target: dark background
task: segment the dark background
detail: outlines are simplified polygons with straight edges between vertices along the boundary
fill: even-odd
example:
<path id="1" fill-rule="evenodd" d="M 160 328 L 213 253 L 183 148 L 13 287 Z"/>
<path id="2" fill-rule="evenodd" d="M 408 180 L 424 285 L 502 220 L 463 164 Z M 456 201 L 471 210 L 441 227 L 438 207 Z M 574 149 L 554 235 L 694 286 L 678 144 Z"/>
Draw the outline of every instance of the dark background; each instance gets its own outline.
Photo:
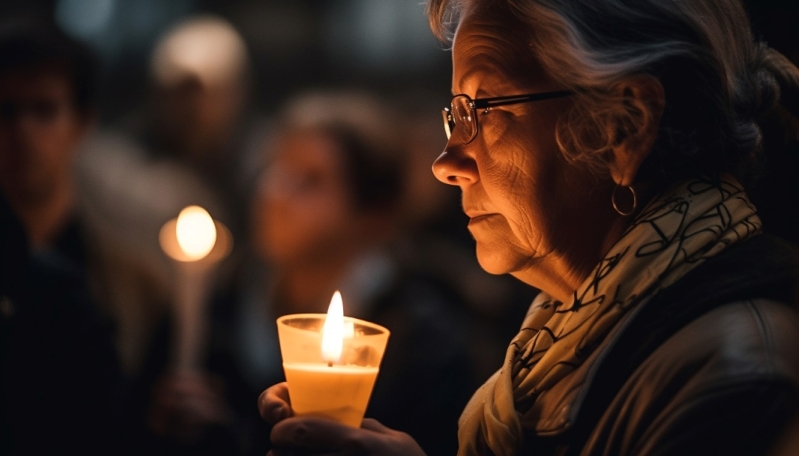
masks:
<path id="1" fill-rule="evenodd" d="M 271 112 L 289 95 L 307 87 L 334 86 L 364 86 L 386 93 L 416 90 L 441 94 L 441 103 L 447 103 L 451 63 L 449 53 L 430 33 L 424 12 L 424 1 L 417 0 L 4 0 L 0 4 L 0 17 L 7 18 L 22 15 L 53 19 L 71 34 L 88 42 L 103 58 L 103 81 L 100 100 L 103 121 L 110 123 L 138 107 L 146 92 L 148 57 L 159 37 L 171 26 L 189 15 L 207 13 L 218 14 L 231 22 L 245 37 L 253 63 L 254 83 L 253 107 L 260 112 Z M 799 63 L 799 2 L 780 0 L 752 0 L 746 1 L 757 36 Z"/>
<path id="2" fill-rule="evenodd" d="M 0 3 L 0 16 L 6 19 L 19 15 L 34 16 L 53 19 L 69 33 L 89 43 L 103 58 L 103 72 L 100 108 L 104 122 L 112 122 L 137 107 L 146 94 L 148 58 L 156 42 L 169 27 L 192 14 L 212 13 L 226 18 L 240 31 L 248 45 L 254 72 L 254 109 L 270 113 L 285 97 L 304 88 L 330 86 L 363 86 L 387 93 L 417 89 L 441 92 L 442 106 L 448 99 L 449 88 L 450 54 L 430 33 L 424 12 L 424 4 L 418 0 L 132 0 L 5 0 Z"/>

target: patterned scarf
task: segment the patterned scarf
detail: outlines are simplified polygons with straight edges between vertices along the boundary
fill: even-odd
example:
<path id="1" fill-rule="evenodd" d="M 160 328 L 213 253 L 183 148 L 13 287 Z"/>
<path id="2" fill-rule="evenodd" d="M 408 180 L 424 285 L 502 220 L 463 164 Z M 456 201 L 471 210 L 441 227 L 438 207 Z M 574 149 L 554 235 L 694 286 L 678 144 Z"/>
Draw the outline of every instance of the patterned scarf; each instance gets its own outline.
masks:
<path id="1" fill-rule="evenodd" d="M 520 331 L 509 346 L 503 366 L 473 396 L 459 420 L 459 456 L 508 456 L 517 454 L 522 443 L 524 429 L 533 429 L 539 417 L 534 405 L 538 394 L 549 389 L 581 364 L 629 309 L 643 302 L 731 244 L 747 238 L 761 231 L 761 222 L 741 185 L 732 177 L 725 175 L 719 184 L 704 180 L 691 180 L 666 192 L 648 204 L 584 282 L 576 290 L 570 303 L 559 303 L 542 291 L 531 304 Z"/>

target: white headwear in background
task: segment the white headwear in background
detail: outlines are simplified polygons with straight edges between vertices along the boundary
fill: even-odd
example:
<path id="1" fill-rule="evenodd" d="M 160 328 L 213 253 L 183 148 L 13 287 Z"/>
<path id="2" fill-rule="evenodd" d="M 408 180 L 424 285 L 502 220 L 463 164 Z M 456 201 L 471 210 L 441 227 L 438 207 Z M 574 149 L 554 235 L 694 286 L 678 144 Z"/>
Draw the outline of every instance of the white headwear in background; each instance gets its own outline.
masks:
<path id="1" fill-rule="evenodd" d="M 190 78 L 196 78 L 205 86 L 215 86 L 237 83 L 247 68 L 248 63 L 246 47 L 242 38 L 233 26 L 223 19 L 215 16 L 206 15 L 196 17 L 180 23 L 168 31 L 160 41 L 152 55 L 151 64 L 151 72 L 155 82 L 161 86 L 172 86 Z"/>

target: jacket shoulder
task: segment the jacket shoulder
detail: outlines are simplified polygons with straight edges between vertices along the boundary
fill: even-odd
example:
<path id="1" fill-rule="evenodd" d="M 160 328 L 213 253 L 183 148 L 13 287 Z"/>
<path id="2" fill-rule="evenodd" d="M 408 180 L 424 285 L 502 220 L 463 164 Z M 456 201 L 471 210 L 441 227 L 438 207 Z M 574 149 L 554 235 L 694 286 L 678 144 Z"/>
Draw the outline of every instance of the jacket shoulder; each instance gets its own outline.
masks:
<path id="1" fill-rule="evenodd" d="M 790 348 L 799 347 L 799 317 L 787 304 L 765 299 L 749 299 L 727 303 L 692 321 L 671 336 L 646 359 L 626 382 L 600 420 L 582 454 L 763 454 L 796 411 L 799 403 L 799 359 Z"/>
<path id="2" fill-rule="evenodd" d="M 691 373 L 696 376 L 690 384 L 698 386 L 705 383 L 711 385 L 748 380 L 782 379 L 799 385 L 799 359 L 792 348 L 799 347 L 799 316 L 794 309 L 783 303 L 764 299 L 747 299 L 726 304 L 709 312 L 693 321 L 674 334 L 646 360 L 639 370 L 641 375 L 651 374 L 666 379 L 677 380 L 674 376 Z"/>

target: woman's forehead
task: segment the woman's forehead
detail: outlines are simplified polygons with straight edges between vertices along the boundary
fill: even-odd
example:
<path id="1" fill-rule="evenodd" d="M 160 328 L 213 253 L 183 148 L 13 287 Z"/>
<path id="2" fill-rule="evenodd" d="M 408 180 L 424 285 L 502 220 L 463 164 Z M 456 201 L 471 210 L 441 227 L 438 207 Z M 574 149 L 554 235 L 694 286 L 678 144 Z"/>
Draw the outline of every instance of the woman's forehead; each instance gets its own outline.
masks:
<path id="1" fill-rule="evenodd" d="M 534 87 L 549 80 L 529 45 L 529 34 L 524 25 L 509 13 L 493 11 L 476 11 L 463 15 L 453 42 L 453 91 L 469 92 L 466 87 L 478 83 L 482 85 L 513 85 L 513 79 L 524 81 L 523 85 Z"/>
<path id="2" fill-rule="evenodd" d="M 454 38 L 453 49 L 462 52 L 482 52 L 488 50 L 493 53 L 505 54 L 504 57 L 513 57 L 527 49 L 527 34 L 525 28 L 514 16 L 503 10 L 496 11 L 474 10 L 463 15 L 461 19 Z"/>

